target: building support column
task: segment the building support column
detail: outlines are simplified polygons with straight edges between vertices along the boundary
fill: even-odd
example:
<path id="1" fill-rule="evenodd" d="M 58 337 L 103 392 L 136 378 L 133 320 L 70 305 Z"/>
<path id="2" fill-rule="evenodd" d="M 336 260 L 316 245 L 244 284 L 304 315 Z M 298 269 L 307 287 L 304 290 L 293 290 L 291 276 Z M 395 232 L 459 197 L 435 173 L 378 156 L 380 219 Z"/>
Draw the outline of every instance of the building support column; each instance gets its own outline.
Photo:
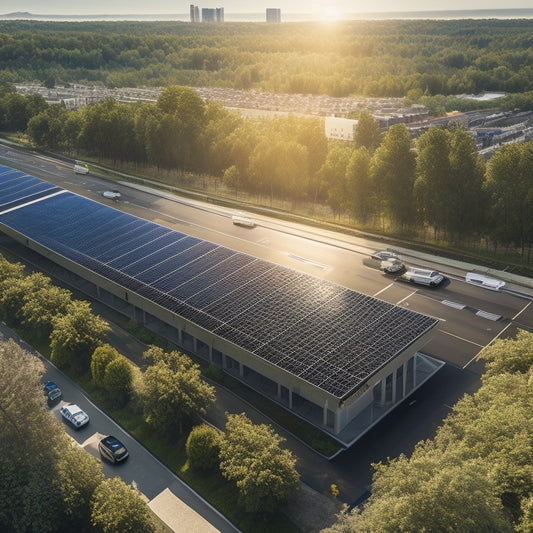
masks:
<path id="1" fill-rule="evenodd" d="M 403 363 L 402 384 L 402 398 L 405 398 L 406 394 L 407 373 L 408 367 L 408 361 L 407 361 Z"/>

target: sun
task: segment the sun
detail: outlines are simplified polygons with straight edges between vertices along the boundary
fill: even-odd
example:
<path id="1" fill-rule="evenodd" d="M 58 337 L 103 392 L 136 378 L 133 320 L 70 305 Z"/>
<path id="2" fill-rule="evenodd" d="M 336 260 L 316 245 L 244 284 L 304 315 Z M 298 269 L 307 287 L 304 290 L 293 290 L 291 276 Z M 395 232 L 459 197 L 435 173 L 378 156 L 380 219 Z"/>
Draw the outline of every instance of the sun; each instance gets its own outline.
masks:
<path id="1" fill-rule="evenodd" d="M 337 7 L 332 5 L 329 5 L 325 7 L 324 12 L 324 20 L 330 22 L 338 21 L 342 18 L 342 14 L 341 12 Z"/>

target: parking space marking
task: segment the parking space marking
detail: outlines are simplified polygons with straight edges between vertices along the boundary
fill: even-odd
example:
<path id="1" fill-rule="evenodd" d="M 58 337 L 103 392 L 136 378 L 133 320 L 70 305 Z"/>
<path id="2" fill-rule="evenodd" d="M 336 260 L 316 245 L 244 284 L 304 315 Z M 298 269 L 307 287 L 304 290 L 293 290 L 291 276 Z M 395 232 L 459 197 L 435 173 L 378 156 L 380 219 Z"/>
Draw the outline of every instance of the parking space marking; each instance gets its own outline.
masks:
<path id="1" fill-rule="evenodd" d="M 385 287 L 376 293 L 375 292 L 374 297 L 376 297 L 392 286 L 393 286 L 393 283 L 391 283 Z"/>
<path id="2" fill-rule="evenodd" d="M 483 348 L 486 346 L 470 340 L 452 333 L 444 330 L 443 329 L 439 329 L 439 331 L 451 337 L 453 337 L 466 343 Z"/>

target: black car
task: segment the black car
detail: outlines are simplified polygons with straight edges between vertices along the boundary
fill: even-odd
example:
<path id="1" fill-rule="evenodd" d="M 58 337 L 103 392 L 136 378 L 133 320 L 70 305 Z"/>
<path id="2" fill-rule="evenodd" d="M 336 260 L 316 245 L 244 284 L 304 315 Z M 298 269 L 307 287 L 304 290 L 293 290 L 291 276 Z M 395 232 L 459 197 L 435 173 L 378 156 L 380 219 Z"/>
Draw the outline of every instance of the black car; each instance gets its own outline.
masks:
<path id="1" fill-rule="evenodd" d="M 98 447 L 100 455 L 111 462 L 116 463 L 120 462 L 126 459 L 129 455 L 129 454 L 126 448 L 116 437 L 112 436 L 108 436 L 99 441 Z"/>

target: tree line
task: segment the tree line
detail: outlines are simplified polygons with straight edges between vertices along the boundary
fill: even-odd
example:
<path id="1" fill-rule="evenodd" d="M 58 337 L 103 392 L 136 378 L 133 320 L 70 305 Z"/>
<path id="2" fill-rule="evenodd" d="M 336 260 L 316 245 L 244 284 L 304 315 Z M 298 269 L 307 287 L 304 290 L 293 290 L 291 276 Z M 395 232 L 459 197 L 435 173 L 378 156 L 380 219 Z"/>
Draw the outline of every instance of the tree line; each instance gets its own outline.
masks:
<path id="1" fill-rule="evenodd" d="M 412 237 L 421 240 L 495 251 L 506 250 L 515 253 L 516 263 L 530 264 L 533 239 L 533 219 L 528 216 L 533 207 L 532 156 L 533 144 L 529 142 L 500 146 L 487 164 L 477 153 L 475 140 L 460 127 L 432 128 L 413 141 L 405 125 L 394 125 L 385 133 L 381 132 L 376 121 L 366 112 L 360 113 L 354 142 L 327 141 L 322 119 L 290 116 L 271 119 L 246 119 L 211 102 L 206 103 L 190 88 L 173 86 L 165 88 L 155 103 L 121 104 L 112 99 L 71 112 L 59 105 L 48 105 L 40 96 L 22 96 L 7 88 L 0 100 L 0 129 L 25 131 L 34 146 L 114 163 L 135 165 L 138 173 L 153 167 L 158 173 L 171 172 L 185 183 L 189 172 L 221 181 L 237 198 L 240 194 L 253 195 L 269 205 L 280 199 L 291 202 L 295 210 L 300 205 L 327 206 L 336 217 L 348 217 L 351 225 L 362 229 Z"/>
<path id="2" fill-rule="evenodd" d="M 519 93 L 533 90 L 533 48 L 531 38 L 533 24 L 532 20 L 419 20 L 345 21 L 327 25 L 317 22 L 286 23 L 275 25 L 241 22 L 212 25 L 181 22 L 92 22 L 0 21 L 0 79 L 14 82 L 38 80 L 48 86 L 67 83 L 101 83 L 108 87 L 163 87 L 171 85 L 232 87 L 238 89 L 257 89 L 271 92 L 370 96 L 447 95 L 478 92 L 486 90 Z"/>
<path id="3" fill-rule="evenodd" d="M 153 345 L 144 353 L 142 370 L 105 341 L 110 328 L 107 322 L 93 313 L 88 302 L 73 299 L 70 291 L 54 285 L 48 277 L 38 272 L 27 274 L 22 264 L 10 262 L 0 255 L 0 320 L 15 328 L 30 342 L 49 346 L 50 361 L 77 380 L 84 379 L 93 392 L 107 407 L 128 412 L 126 420 L 136 426 L 143 425 L 162 444 L 172 447 L 185 437 L 188 467 L 202 477 L 211 476 L 213 483 L 227 484 L 226 492 L 235 496 L 235 503 L 246 515 L 266 517 L 274 513 L 293 491 L 298 489 L 299 475 L 295 468 L 296 459 L 290 451 L 281 446 L 284 441 L 270 426 L 253 424 L 244 414 L 227 414 L 227 423 L 223 431 L 204 425 L 201 418 L 215 402 L 215 389 L 202 378 L 200 368 L 190 357 L 174 349 L 168 351 Z M 56 420 L 48 413 L 41 380 L 45 367 L 35 356 L 26 352 L 13 342 L 0 342 L 0 367 L 4 385 L 0 394 L 0 418 L 4 447 L 0 462 L 0 529 L 18 532 L 102 531 L 106 533 L 156 532 L 157 524 L 140 496 L 117 478 L 105 481 L 101 464 L 84 451 L 70 445 L 68 437 Z"/>
<path id="4" fill-rule="evenodd" d="M 467 395 L 457 403 L 439 428 L 434 439 L 419 442 L 410 457 L 402 455 L 385 463 L 375 464 L 371 496 L 362 508 L 340 515 L 337 523 L 321 533 L 395 533 L 399 531 L 454 532 L 474 533 L 485 531 L 531 533 L 533 529 L 533 427 L 531 421 L 533 402 L 533 334 L 520 330 L 514 339 L 498 339 L 481 354 L 487 369 L 482 378 L 482 386 L 474 395 Z"/>

